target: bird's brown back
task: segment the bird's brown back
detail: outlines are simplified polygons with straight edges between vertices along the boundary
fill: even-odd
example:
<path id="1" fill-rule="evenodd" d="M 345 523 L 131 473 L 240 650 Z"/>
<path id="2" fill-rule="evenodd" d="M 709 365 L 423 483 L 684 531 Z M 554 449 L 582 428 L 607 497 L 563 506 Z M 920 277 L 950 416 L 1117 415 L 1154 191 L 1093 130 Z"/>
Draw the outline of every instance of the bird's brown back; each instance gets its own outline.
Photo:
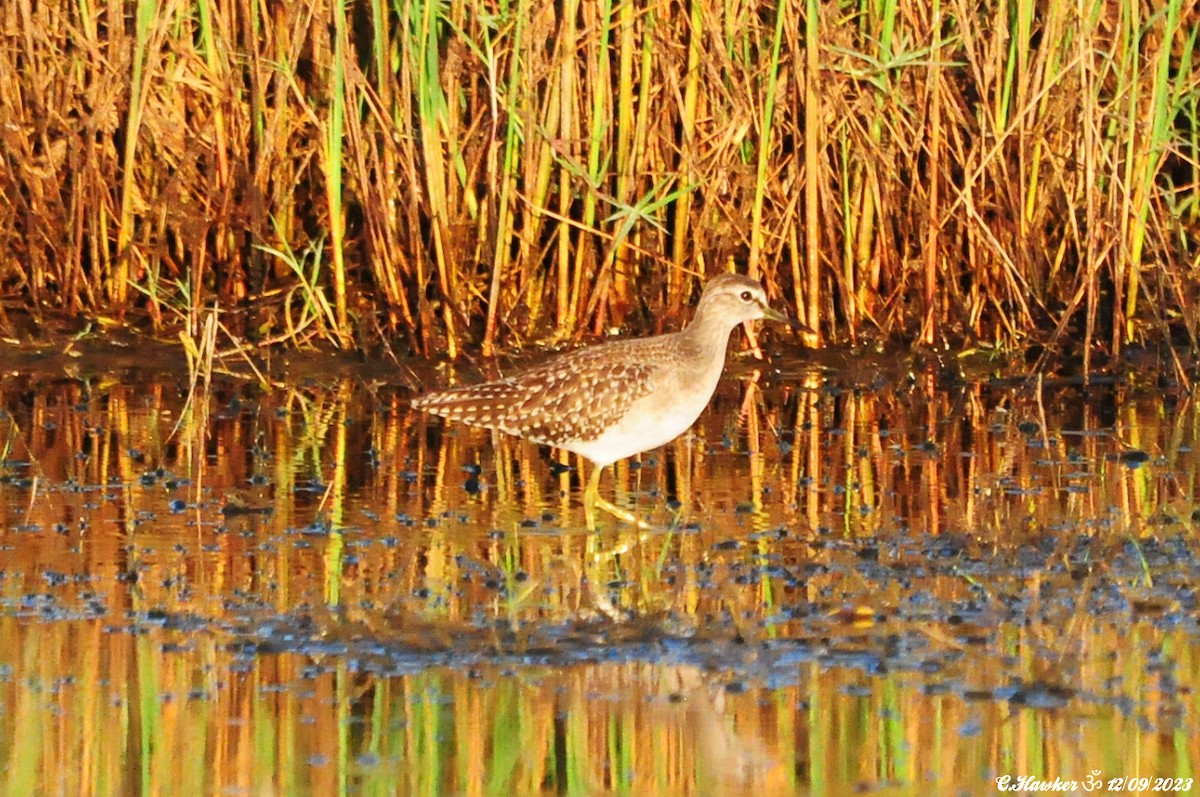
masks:
<path id="1" fill-rule="evenodd" d="M 543 444 L 556 445 L 575 440 L 592 440 L 618 421 L 634 402 L 656 389 L 656 374 L 678 358 L 677 334 L 613 342 L 565 353 L 508 378 L 431 393 L 415 399 L 412 406 L 443 417 L 479 427 L 496 429 Z"/>

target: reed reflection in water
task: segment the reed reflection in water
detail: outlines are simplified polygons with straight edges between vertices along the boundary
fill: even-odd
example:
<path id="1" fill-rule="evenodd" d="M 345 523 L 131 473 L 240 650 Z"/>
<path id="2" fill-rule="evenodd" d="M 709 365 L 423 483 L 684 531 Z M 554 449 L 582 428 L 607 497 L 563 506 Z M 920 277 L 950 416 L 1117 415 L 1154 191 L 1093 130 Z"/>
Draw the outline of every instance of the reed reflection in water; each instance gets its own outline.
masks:
<path id="1" fill-rule="evenodd" d="M 21 376 L 0 384 L 6 454 L 0 486 L 0 794 L 596 794 L 840 794 L 860 787 L 892 794 L 995 793 L 994 777 L 1192 776 L 1200 749 L 1197 715 L 1196 405 L 1188 399 L 1115 386 L 1085 394 L 1073 387 L 976 383 L 937 388 L 934 378 L 848 381 L 801 369 L 787 376 L 727 383 L 690 437 L 615 469 L 615 499 L 652 521 L 651 533 L 607 521 L 597 535 L 584 534 L 577 464 L 523 442 L 428 420 L 408 411 L 406 391 L 341 380 L 262 391 L 229 381 L 183 418 L 183 387 L 166 382 L 92 384 Z"/>

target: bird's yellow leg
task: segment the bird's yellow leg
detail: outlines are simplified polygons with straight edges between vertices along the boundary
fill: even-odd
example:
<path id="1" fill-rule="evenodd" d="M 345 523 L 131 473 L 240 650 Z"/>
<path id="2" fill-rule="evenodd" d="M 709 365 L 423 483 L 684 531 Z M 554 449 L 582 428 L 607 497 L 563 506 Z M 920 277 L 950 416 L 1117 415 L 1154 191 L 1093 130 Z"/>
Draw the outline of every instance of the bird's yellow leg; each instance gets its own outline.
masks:
<path id="1" fill-rule="evenodd" d="M 597 496 L 595 500 L 595 506 L 607 512 L 617 518 L 633 525 L 642 530 L 647 530 L 651 528 L 647 522 L 639 518 L 631 512 L 622 508 L 618 507 L 605 499 Z"/>
<path id="2" fill-rule="evenodd" d="M 595 514 L 595 505 L 598 492 L 599 482 L 600 475 L 602 468 L 595 466 L 584 490 L 583 499 L 586 526 L 589 532 L 594 532 L 596 529 Z"/>
<path id="3" fill-rule="evenodd" d="M 595 467 L 589 480 L 584 495 L 584 507 L 589 531 L 595 531 L 594 509 L 599 508 L 621 520 L 643 530 L 648 530 L 650 526 L 631 512 L 616 506 L 599 495 L 599 485 L 602 467 Z"/>

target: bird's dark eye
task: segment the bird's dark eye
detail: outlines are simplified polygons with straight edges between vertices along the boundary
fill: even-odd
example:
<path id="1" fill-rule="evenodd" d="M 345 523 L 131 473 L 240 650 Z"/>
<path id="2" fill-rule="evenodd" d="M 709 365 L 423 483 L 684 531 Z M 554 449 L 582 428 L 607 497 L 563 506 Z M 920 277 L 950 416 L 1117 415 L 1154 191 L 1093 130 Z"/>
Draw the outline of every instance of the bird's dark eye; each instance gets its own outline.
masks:
<path id="1" fill-rule="evenodd" d="M 744 301 L 748 302 L 752 300 L 752 295 L 750 291 L 747 290 L 740 293 L 740 298 Z"/>

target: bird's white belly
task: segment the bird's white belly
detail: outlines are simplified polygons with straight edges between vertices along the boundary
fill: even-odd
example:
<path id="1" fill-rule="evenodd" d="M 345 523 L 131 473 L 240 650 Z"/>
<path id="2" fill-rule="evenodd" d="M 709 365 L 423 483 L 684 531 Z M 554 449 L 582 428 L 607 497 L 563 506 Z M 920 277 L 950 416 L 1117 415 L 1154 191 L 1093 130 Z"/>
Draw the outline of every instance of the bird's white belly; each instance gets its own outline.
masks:
<path id="1" fill-rule="evenodd" d="M 715 379 L 708 390 L 694 384 L 691 389 L 679 392 L 673 401 L 664 401 L 661 393 L 654 392 L 634 403 L 619 422 L 595 439 L 571 442 L 561 446 L 600 464 L 606 464 L 664 445 L 682 434 L 692 426 L 708 403 L 715 388 Z M 692 392 L 695 387 L 700 387 L 699 392 Z"/>

